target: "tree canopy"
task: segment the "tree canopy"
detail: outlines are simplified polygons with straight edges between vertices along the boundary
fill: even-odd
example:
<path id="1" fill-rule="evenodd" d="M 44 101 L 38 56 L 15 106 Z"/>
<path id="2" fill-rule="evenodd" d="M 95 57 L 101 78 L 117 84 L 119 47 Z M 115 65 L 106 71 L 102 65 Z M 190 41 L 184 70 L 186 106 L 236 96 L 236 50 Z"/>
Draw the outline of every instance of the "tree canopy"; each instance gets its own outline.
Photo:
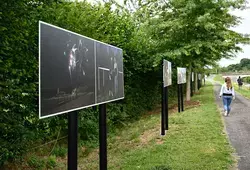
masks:
<path id="1" fill-rule="evenodd" d="M 241 59 L 240 63 L 236 64 L 232 64 L 226 67 L 221 68 L 221 71 L 224 72 L 243 72 L 250 71 L 250 59 L 246 58 L 242 58 L 244 59 Z"/>

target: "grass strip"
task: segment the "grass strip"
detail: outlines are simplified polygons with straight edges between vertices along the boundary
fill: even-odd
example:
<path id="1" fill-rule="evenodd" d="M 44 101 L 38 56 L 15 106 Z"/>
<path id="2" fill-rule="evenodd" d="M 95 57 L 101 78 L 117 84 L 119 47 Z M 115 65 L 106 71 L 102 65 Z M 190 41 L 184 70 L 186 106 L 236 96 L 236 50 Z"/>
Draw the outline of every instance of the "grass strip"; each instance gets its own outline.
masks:
<path id="1" fill-rule="evenodd" d="M 136 169 L 151 170 L 217 170 L 228 169 L 234 162 L 232 155 L 233 151 L 223 130 L 224 128 L 222 121 L 221 116 L 215 103 L 213 87 L 209 82 L 206 86 L 201 88 L 199 94 L 194 96 L 192 100 L 200 104 L 188 109 L 181 113 L 175 113 L 170 116 L 170 126 L 166 136 L 160 137 L 160 113 L 158 110 L 156 113 L 144 118 L 139 121 L 129 125 L 127 128 L 121 131 L 119 136 L 109 138 L 108 145 L 108 170 L 115 170 L 119 169 L 128 170 L 136 170 Z M 80 168 L 85 169 L 98 169 L 98 150 L 87 157 L 79 161 L 79 164 L 81 162 Z"/>

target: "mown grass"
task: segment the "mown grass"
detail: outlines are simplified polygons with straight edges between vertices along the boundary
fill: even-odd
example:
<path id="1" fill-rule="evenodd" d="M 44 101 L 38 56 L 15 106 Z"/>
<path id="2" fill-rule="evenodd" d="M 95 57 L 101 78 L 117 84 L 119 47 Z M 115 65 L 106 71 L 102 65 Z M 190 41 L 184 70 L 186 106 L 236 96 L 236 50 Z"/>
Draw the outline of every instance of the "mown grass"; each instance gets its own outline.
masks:
<path id="1" fill-rule="evenodd" d="M 222 84 L 224 83 L 224 80 L 221 74 L 217 74 L 216 76 L 215 74 L 214 81 L 216 81 Z"/>
<path id="2" fill-rule="evenodd" d="M 6 163 L 3 169 L 21 170 L 26 169 L 37 169 L 42 170 L 49 169 L 58 170 L 67 169 L 67 143 L 66 138 L 54 145 L 54 143 L 39 146 L 32 149 L 28 153 L 18 160 L 11 162 Z M 142 144 L 138 137 L 144 132 L 153 127 L 159 121 L 157 117 L 151 115 L 160 114 L 160 104 L 152 111 L 146 112 L 142 119 L 138 121 L 129 122 L 123 125 L 123 127 L 118 127 L 112 130 L 108 128 L 108 143 L 109 151 L 117 148 L 112 146 L 119 143 L 119 147 L 124 149 L 124 151 L 134 148 L 134 143 L 139 146 L 147 141 L 142 141 Z M 98 163 L 99 159 L 98 152 L 98 146 L 91 145 L 91 140 L 89 145 L 83 144 L 79 141 L 78 149 L 79 165 L 83 170 L 87 170 L 92 169 L 94 170 L 98 169 Z M 174 107 L 177 102 L 177 98 L 170 98 L 169 101 L 169 106 Z M 147 121 L 152 117 L 154 117 L 156 122 L 151 124 Z M 117 156 L 117 153 L 112 155 Z M 148 131 L 147 133 L 152 132 Z M 158 132 L 158 128 L 156 131 Z"/>
<path id="3" fill-rule="evenodd" d="M 222 129 L 224 128 L 221 117 L 214 99 L 213 87 L 210 84 L 200 89 L 200 93 L 192 98 L 193 101 L 199 101 L 200 105 L 180 113 L 175 113 L 170 116 L 170 126 L 166 136 L 160 137 L 160 114 L 159 109 L 156 113 L 144 118 L 137 122 L 131 124 L 120 132 L 119 136 L 109 138 L 108 143 L 108 170 L 114 170 L 118 169 L 131 170 L 141 169 L 146 170 L 198 170 L 219 170 L 228 169 L 234 162 L 231 154 L 233 150 L 230 146 L 226 136 Z M 79 159 L 80 168 L 85 169 L 98 169 L 98 151 L 91 153 L 87 158 Z"/>
<path id="4" fill-rule="evenodd" d="M 241 90 L 240 88 L 239 90 L 238 85 L 237 83 L 236 83 L 233 84 L 234 86 L 235 91 L 239 93 L 243 96 L 249 99 L 250 99 L 250 88 L 247 87 L 243 85 Z M 221 83 L 221 84 L 225 82 L 224 81 L 223 77 L 219 74 L 220 75 L 216 75 L 214 78 L 214 80 Z"/>
<path id="5" fill-rule="evenodd" d="M 177 107 L 171 107 L 170 114 L 171 112 L 169 130 L 165 136 L 160 136 L 160 108 L 155 109 L 139 120 L 128 124 L 121 128 L 117 129 L 108 135 L 108 170 L 119 170 L 117 169 L 131 170 L 141 169 L 146 170 L 193 170 L 228 169 L 233 163 L 232 150 L 224 133 L 220 115 L 214 100 L 213 92 L 211 84 L 206 83 L 207 85 L 201 88 L 200 92 L 192 98 L 193 103 L 189 103 L 189 106 L 185 106 L 185 112 L 177 113 Z M 63 147 L 54 149 L 51 156 L 45 157 L 39 155 L 40 151 L 35 152 L 33 157 L 31 156 L 16 169 L 67 169 L 66 149 Z M 81 145 L 78 150 L 79 158 L 78 163 L 79 169 L 86 170 L 94 170 L 99 169 L 99 161 L 98 148 L 89 149 Z M 171 106 L 175 105 L 176 101 L 171 99 Z M 48 153 L 51 151 L 51 149 L 45 152 Z M 41 148 L 44 152 L 46 151 Z"/>

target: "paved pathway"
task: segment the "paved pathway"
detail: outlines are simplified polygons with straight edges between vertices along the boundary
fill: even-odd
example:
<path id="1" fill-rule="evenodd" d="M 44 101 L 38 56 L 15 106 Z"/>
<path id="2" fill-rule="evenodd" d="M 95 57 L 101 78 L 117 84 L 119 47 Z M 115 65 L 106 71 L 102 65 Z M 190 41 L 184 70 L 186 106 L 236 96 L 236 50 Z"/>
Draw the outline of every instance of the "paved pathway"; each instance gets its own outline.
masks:
<path id="1" fill-rule="evenodd" d="M 230 115 L 227 117 L 222 116 L 225 120 L 225 124 L 227 133 L 229 137 L 229 139 L 232 145 L 236 150 L 236 152 L 239 158 L 238 165 L 238 169 L 241 170 L 250 170 L 250 100 L 248 100 L 244 97 L 239 94 L 236 94 L 236 98 L 237 99 L 232 102 L 232 109 Z M 216 97 L 216 101 L 219 106 L 221 110 L 222 115 L 223 113 L 222 99 L 219 98 L 219 93 L 221 85 L 217 83 L 213 82 L 214 84 L 214 90 Z"/>

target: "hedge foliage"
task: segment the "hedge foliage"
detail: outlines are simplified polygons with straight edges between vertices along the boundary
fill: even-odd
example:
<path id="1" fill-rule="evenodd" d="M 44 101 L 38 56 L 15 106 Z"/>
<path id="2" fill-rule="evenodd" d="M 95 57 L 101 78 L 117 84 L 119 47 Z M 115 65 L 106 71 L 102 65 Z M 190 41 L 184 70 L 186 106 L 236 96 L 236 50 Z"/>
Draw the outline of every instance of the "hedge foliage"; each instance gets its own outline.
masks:
<path id="1" fill-rule="evenodd" d="M 152 67 L 152 58 L 150 52 L 150 44 L 147 36 L 143 35 L 134 21 L 133 17 L 118 10 L 111 10 L 111 4 L 102 5 L 100 4 L 92 5 L 86 2 L 74 3 L 49 1 L 9 0 L 5 2 L 1 2 L 1 9 L 5 9 L 0 14 L 1 23 L 0 28 L 1 45 L 0 52 L 0 79 L 0 97 L 1 101 L 0 108 L 0 166 L 7 160 L 19 157 L 28 148 L 35 145 L 38 141 L 48 141 L 56 137 L 58 130 L 61 129 L 61 135 L 67 135 L 67 114 L 41 120 L 38 119 L 38 21 L 41 20 L 98 40 L 117 46 L 123 49 L 124 53 L 125 89 L 125 100 L 110 104 L 108 104 L 108 124 L 110 129 L 116 126 L 124 125 L 128 120 L 139 118 L 143 111 L 153 108 L 160 98 L 160 68 L 156 69 Z M 81 140 L 95 143 L 98 139 L 98 112 L 90 108 L 80 111 L 79 118 L 79 131 Z"/>

